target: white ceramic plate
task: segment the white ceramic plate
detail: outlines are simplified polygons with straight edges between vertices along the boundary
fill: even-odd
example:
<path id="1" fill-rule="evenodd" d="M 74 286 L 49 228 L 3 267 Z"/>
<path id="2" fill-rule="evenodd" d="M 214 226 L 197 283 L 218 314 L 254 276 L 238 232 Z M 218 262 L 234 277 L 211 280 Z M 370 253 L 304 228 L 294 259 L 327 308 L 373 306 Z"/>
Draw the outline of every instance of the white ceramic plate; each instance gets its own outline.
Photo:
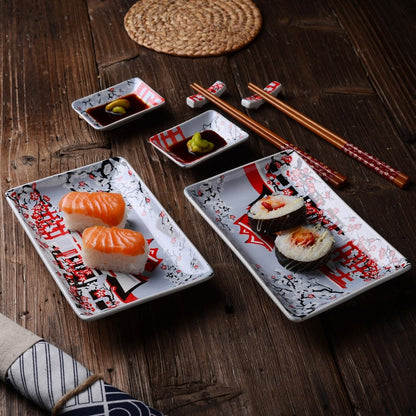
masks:
<path id="1" fill-rule="evenodd" d="M 139 78 L 135 77 L 95 93 L 74 101 L 72 107 L 90 126 L 97 130 L 110 130 L 119 127 L 139 118 L 165 104 L 165 99 L 161 96 L 142 80 Z M 130 94 L 134 94 L 148 106 L 146 109 L 121 118 L 119 120 L 106 125 L 102 124 L 88 114 L 87 110 L 105 104 L 118 98 L 123 97 Z"/>
<path id="2" fill-rule="evenodd" d="M 76 314 L 83 320 L 94 320 L 108 315 L 175 292 L 200 283 L 212 277 L 213 270 L 179 228 L 127 161 L 122 158 L 113 158 L 106 160 L 11 189 L 6 192 L 6 199 L 41 257 L 52 276 Z M 121 193 L 126 201 L 129 209 L 126 227 L 141 232 L 149 242 L 150 252 L 145 271 L 140 275 L 136 275 L 89 269 L 83 264 L 81 248 L 81 234 L 70 232 L 65 228 L 58 207 L 58 202 L 69 191 L 104 191 Z"/>
<path id="3" fill-rule="evenodd" d="M 336 193 L 324 183 L 301 157 L 290 151 L 284 151 L 189 186 L 184 191 L 186 196 L 205 219 L 231 248 L 287 318 L 293 321 L 301 321 L 323 312 L 353 297 L 410 269 L 411 265 L 403 256 L 378 234 L 338 197 Z M 332 231 L 336 241 L 332 256 L 327 265 L 314 272 L 304 273 L 296 273 L 290 272 L 279 264 L 274 253 L 273 242 L 262 239 L 250 229 L 247 219 L 247 209 L 261 196 L 273 192 L 302 196 L 306 200 L 309 223 L 319 222 Z"/>
<path id="4" fill-rule="evenodd" d="M 188 168 L 192 167 L 223 152 L 228 150 L 232 147 L 242 143 L 248 139 L 249 135 L 233 123 L 217 112 L 213 110 L 209 110 L 191 119 L 153 136 L 149 139 L 150 143 L 154 146 L 166 156 L 181 167 Z M 222 137 L 226 141 L 226 145 L 212 152 L 208 153 L 193 161 L 188 162 L 183 160 L 174 153 L 170 151 L 169 147 L 176 143 L 181 142 L 186 139 L 191 137 L 197 132 L 201 132 L 207 130 L 212 130 Z"/>

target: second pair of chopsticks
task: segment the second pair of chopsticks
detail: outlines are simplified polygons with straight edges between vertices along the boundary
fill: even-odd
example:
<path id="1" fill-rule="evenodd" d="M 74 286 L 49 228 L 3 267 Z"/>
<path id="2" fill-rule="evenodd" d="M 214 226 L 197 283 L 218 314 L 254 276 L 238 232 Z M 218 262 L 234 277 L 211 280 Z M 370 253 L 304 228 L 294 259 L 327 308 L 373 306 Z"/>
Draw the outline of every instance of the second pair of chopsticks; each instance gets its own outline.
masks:
<path id="1" fill-rule="evenodd" d="M 281 150 L 285 150 L 290 149 L 295 151 L 302 156 L 319 175 L 330 184 L 338 188 L 346 183 L 346 177 L 335 171 L 305 152 L 301 150 L 297 147 L 271 131 L 259 123 L 255 121 L 220 98 L 216 96 L 196 83 L 192 83 L 191 87 L 220 108 L 235 118 L 240 122 L 265 139 L 277 147 Z"/>
<path id="2" fill-rule="evenodd" d="M 248 84 L 249 89 L 290 117 L 322 138 L 371 169 L 401 188 L 405 188 L 409 181 L 409 177 L 401 172 L 375 157 L 357 147 L 351 143 L 315 122 L 296 110 L 252 83 Z"/>

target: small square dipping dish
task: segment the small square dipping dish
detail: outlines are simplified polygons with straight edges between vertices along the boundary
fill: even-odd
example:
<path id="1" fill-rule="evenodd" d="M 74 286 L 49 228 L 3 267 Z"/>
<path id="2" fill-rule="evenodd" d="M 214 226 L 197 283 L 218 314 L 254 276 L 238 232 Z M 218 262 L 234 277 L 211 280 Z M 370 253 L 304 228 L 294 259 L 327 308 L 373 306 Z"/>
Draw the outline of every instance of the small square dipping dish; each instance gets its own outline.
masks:
<path id="1" fill-rule="evenodd" d="M 217 112 L 213 110 L 209 110 L 193 118 L 151 137 L 149 141 L 153 146 L 178 165 L 184 168 L 190 168 L 219 154 L 230 149 L 230 148 L 242 143 L 248 139 L 249 135 L 233 123 Z M 210 152 L 198 154 L 194 160 L 186 160 L 181 154 L 187 152 L 186 146 L 182 146 L 182 152 L 174 150 L 182 142 L 187 141 L 197 132 L 201 133 L 210 131 L 214 132 L 224 140 L 222 147 L 215 148 Z"/>
<path id="2" fill-rule="evenodd" d="M 139 78 L 135 77 L 85 97 L 75 100 L 72 104 L 72 108 L 92 127 L 97 130 L 105 131 L 119 127 L 139 118 L 165 104 L 165 99 L 161 96 L 142 80 Z M 135 112 L 134 105 L 130 116 L 128 111 L 126 115 L 114 116 L 112 120 L 108 120 L 101 122 L 97 119 L 91 116 L 88 111 L 97 107 L 104 106 L 110 102 L 130 95 L 134 96 L 138 103 L 144 103 L 143 108 L 139 107 Z M 105 115 L 105 108 L 103 112 Z"/>

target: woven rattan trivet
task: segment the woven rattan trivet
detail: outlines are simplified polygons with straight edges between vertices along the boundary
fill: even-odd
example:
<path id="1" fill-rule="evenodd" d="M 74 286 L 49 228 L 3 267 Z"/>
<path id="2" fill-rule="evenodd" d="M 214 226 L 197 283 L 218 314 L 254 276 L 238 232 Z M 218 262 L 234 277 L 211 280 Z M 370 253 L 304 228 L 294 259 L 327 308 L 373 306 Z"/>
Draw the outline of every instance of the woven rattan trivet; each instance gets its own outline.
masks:
<path id="1" fill-rule="evenodd" d="M 124 21 L 125 28 L 132 39 L 139 44 L 153 50 L 172 55 L 194 57 L 221 55 L 238 50 L 253 40 L 260 31 L 262 24 L 262 16 L 256 5 L 250 0 L 140 0 L 132 6 L 125 16 Z"/>

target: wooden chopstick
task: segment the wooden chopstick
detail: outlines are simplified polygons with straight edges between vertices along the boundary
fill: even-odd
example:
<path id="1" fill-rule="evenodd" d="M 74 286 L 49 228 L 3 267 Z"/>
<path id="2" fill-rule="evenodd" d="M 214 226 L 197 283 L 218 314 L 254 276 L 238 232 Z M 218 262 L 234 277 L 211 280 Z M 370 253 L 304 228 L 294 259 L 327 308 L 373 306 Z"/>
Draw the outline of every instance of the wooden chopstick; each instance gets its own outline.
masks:
<path id="1" fill-rule="evenodd" d="M 410 178 L 408 176 L 375 157 L 357 147 L 351 143 L 315 122 L 296 110 L 252 83 L 248 84 L 249 89 L 253 91 L 275 107 L 325 140 L 371 169 L 385 178 L 391 181 L 400 188 L 405 188 L 409 182 Z"/>
<path id="2" fill-rule="evenodd" d="M 346 177 L 335 171 L 305 152 L 301 150 L 296 146 L 290 143 L 267 128 L 249 117 L 226 102 L 208 91 L 196 83 L 192 83 L 191 87 L 230 115 L 281 150 L 285 150 L 290 149 L 295 151 L 302 156 L 319 175 L 326 181 L 337 188 L 339 188 L 345 184 L 347 180 Z"/>

